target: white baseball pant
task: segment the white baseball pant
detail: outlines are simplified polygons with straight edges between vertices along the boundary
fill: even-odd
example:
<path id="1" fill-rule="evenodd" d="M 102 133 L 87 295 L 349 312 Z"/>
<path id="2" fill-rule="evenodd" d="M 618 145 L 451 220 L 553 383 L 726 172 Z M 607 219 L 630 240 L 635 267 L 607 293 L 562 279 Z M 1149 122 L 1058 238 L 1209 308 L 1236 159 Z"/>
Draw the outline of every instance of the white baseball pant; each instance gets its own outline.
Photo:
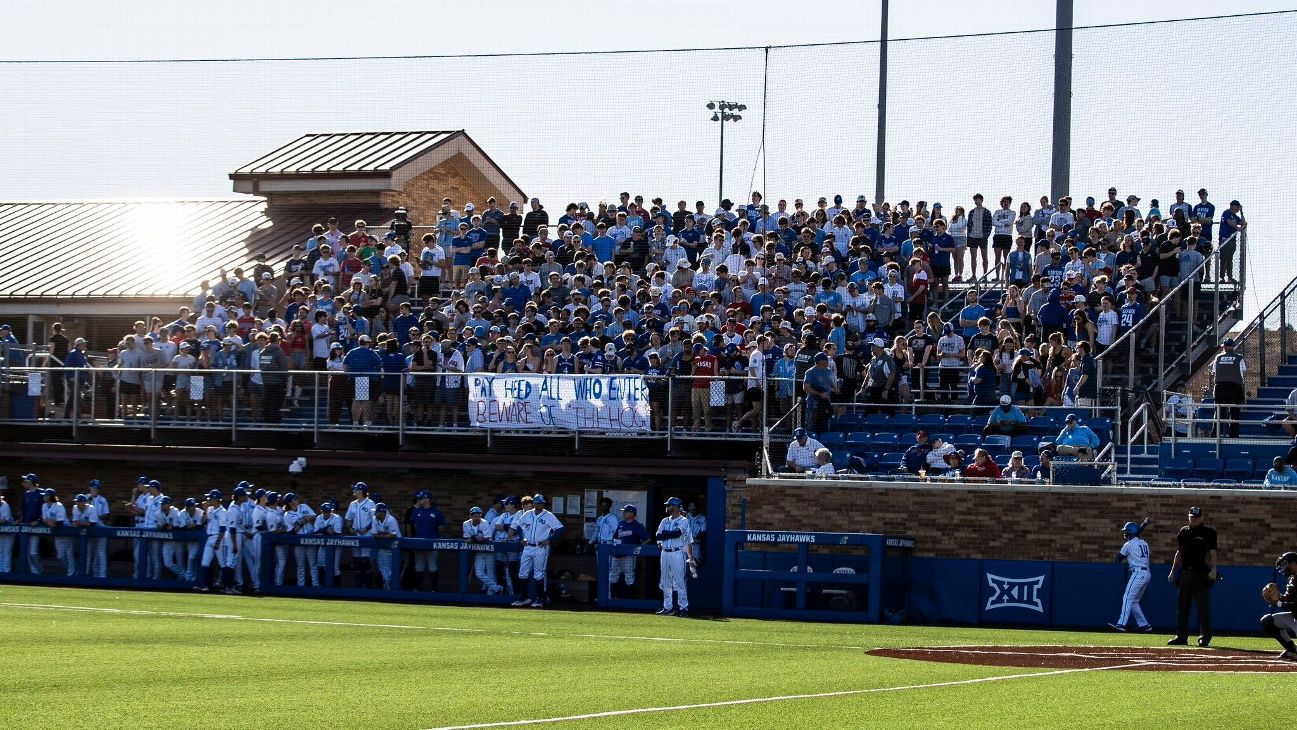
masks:
<path id="1" fill-rule="evenodd" d="M 0 573 L 7 573 L 12 572 L 13 564 L 13 551 L 16 540 L 16 535 L 12 534 L 0 535 Z"/>
<path id="2" fill-rule="evenodd" d="M 663 593 L 663 608 L 667 610 L 688 610 L 688 601 L 686 583 L 686 558 L 684 548 L 677 549 L 663 549 L 660 556 L 661 576 L 660 586 Z M 672 605 L 672 598 L 675 593 L 677 606 Z"/>
<path id="3" fill-rule="evenodd" d="M 55 543 L 56 553 L 58 558 L 65 566 L 67 576 L 74 576 L 76 572 L 75 538 L 67 537 L 55 537 Z"/>
<path id="4" fill-rule="evenodd" d="M 519 555 L 516 553 L 507 553 L 497 552 L 494 557 L 496 569 L 503 570 L 505 590 L 510 594 L 514 594 L 515 590 L 512 579 L 513 573 L 510 568 L 510 563 L 519 563 Z"/>
<path id="5" fill-rule="evenodd" d="M 28 563 L 29 573 L 36 575 L 42 574 L 43 569 L 39 551 L 40 541 L 39 535 L 29 534 L 27 539 L 28 555 Z"/>
<path id="6" fill-rule="evenodd" d="M 438 555 L 437 551 L 416 551 L 414 554 L 414 570 L 417 572 L 438 572 Z"/>
<path id="7" fill-rule="evenodd" d="M 1131 571 L 1124 593 L 1120 617 L 1117 622 L 1117 626 L 1125 626 L 1132 617 L 1140 628 L 1149 624 L 1142 610 L 1140 603 L 1152 575 L 1148 569 L 1140 568 Z"/>
<path id="8" fill-rule="evenodd" d="M 242 563 L 249 573 L 248 583 L 256 590 L 260 590 L 260 583 L 261 543 L 257 534 L 244 534 L 239 548 L 242 555 Z"/>
<path id="9" fill-rule="evenodd" d="M 183 552 L 184 546 L 173 541 L 169 542 L 162 546 L 162 557 L 163 565 L 170 571 L 180 578 L 185 578 L 187 573 L 186 568 L 181 559 Z"/>
<path id="10" fill-rule="evenodd" d="M 635 584 L 636 562 L 636 555 L 613 555 L 609 561 L 609 584 L 614 585 L 620 581 L 624 582 L 627 587 Z"/>
<path id="11" fill-rule="evenodd" d="M 372 550 L 376 555 L 376 560 L 383 583 L 384 589 L 389 589 L 392 571 L 392 550 L 381 548 Z"/>
<path id="12" fill-rule="evenodd" d="M 197 563 L 202 546 L 197 540 L 186 543 L 185 550 L 185 579 L 192 581 L 196 579 Z"/>
<path id="13" fill-rule="evenodd" d="M 275 563 L 275 569 L 274 584 L 277 586 L 282 586 L 289 552 L 289 545 L 274 545 Z M 299 567 L 299 575 L 301 570 Z"/>
<path id="14" fill-rule="evenodd" d="M 524 580 L 532 579 L 545 581 L 549 550 L 548 546 L 527 545 L 523 548 L 520 564 L 519 577 Z"/>
<path id="15" fill-rule="evenodd" d="M 487 553 L 478 553 L 474 555 L 474 571 L 475 575 L 483 587 L 490 593 L 494 594 L 500 592 L 500 586 L 496 581 L 494 575 L 494 555 Z"/>
<path id="16" fill-rule="evenodd" d="M 293 548 L 294 557 L 297 573 L 297 586 L 305 586 L 307 569 L 309 564 L 310 581 L 312 586 L 319 587 L 318 564 L 319 551 L 303 546 L 298 545 Z"/>

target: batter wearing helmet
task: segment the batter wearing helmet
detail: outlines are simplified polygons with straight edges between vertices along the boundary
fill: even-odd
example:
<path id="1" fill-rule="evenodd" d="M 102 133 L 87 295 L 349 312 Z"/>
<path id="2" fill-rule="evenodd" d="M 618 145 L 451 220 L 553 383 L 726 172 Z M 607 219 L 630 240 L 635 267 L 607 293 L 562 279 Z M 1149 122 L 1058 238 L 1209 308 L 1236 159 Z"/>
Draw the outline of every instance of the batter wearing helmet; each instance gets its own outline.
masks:
<path id="1" fill-rule="evenodd" d="M 1277 571 L 1281 572 L 1281 579 L 1286 578 L 1286 585 L 1281 593 L 1276 583 L 1269 583 L 1261 593 L 1268 604 L 1278 607 L 1281 611 L 1263 616 L 1260 623 L 1263 632 L 1274 638 L 1285 649 L 1278 658 L 1289 661 L 1297 661 L 1297 647 L 1292 639 L 1297 633 L 1297 620 L 1294 616 L 1294 608 L 1297 608 L 1297 552 L 1289 551 L 1279 557 L 1275 565 Z"/>
<path id="2" fill-rule="evenodd" d="M 1150 553 L 1148 544 L 1138 536 L 1151 522 L 1146 518 L 1141 524 L 1126 522 L 1121 529 L 1126 538 L 1116 557 L 1116 563 L 1126 562 L 1129 570 L 1129 575 L 1123 596 L 1121 612 L 1117 621 L 1108 625 L 1112 628 L 1122 632 L 1127 631 L 1129 620 L 1133 617 L 1136 623 L 1136 631 L 1149 632 L 1153 629 L 1144 614 L 1140 602 L 1151 578 L 1150 567 Z"/>
<path id="3" fill-rule="evenodd" d="M 665 502 L 669 514 L 661 520 L 655 538 L 660 549 L 661 582 L 660 586 L 663 592 L 663 607 L 658 611 L 657 615 L 674 615 L 685 618 L 689 617 L 686 578 L 686 566 L 692 567 L 696 564 L 691 553 L 693 541 L 688 519 L 683 513 L 683 503 L 679 498 L 673 497 Z M 675 598 L 673 607 L 673 593 Z"/>

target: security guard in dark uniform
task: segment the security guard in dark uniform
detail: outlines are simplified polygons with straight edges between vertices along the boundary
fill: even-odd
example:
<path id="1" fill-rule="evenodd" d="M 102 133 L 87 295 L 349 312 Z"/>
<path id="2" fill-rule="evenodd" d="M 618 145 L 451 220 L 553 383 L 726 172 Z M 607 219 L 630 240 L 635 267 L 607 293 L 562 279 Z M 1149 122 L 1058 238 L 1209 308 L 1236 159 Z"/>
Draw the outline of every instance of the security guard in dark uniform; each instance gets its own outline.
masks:
<path id="1" fill-rule="evenodd" d="M 1198 646 L 1208 647 L 1211 641 L 1210 590 L 1217 578 L 1217 532 L 1204 524 L 1201 507 L 1190 507 L 1188 518 L 1188 525 L 1181 528 L 1177 536 L 1177 549 L 1167 581 L 1178 586 L 1177 632 L 1175 637 L 1168 641 L 1167 645 L 1187 645 L 1188 621 L 1191 602 L 1196 602 L 1200 632 Z"/>
<path id="2" fill-rule="evenodd" d="M 1212 364 L 1212 373 L 1214 381 L 1213 397 L 1218 405 L 1218 417 L 1217 430 L 1224 427 L 1218 420 L 1222 417 L 1228 419 L 1229 436 L 1236 439 L 1239 435 L 1241 412 L 1241 405 L 1246 399 L 1244 380 L 1247 368 L 1243 356 L 1235 351 L 1235 340 L 1227 337 L 1222 344 L 1222 350 L 1215 358 Z M 1230 407 L 1219 407 L 1226 404 Z"/>

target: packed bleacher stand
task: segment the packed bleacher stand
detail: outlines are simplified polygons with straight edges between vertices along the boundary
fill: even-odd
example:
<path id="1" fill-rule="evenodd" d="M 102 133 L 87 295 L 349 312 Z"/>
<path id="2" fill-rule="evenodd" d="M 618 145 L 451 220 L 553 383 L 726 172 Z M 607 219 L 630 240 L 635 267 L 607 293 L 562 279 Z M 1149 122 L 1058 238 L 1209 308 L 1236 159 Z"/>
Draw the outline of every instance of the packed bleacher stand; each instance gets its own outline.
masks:
<path id="1" fill-rule="evenodd" d="M 760 431 L 764 401 L 786 437 L 802 426 L 827 450 L 796 469 L 906 472 L 905 452 L 923 438 L 950 447 L 961 467 L 981 475 L 1009 468 L 1016 452 L 1028 472 L 1069 450 L 1067 423 L 1075 416 L 1096 441 L 1068 458 L 1091 458 L 1112 439 L 1113 421 L 1099 411 L 1095 358 L 1142 318 L 1221 241 L 1246 224 L 1236 200 L 1222 218 L 1203 189 L 1193 205 L 1180 192 L 1166 210 L 1110 189 L 1103 201 L 1042 198 L 1039 207 L 1004 196 L 992 210 L 975 194 L 970 205 L 868 203 L 866 197 L 766 202 L 757 192 L 746 205 L 651 201 L 623 192 L 615 202 L 569 204 L 554 220 L 541 202 L 445 201 L 436 221 L 411 221 L 404 211 L 378 226 L 327 219 L 307 233 L 288 261 L 265 261 L 202 284 L 192 303 L 172 316 L 140 321 L 109 354 L 111 366 L 124 368 L 115 380 L 113 418 L 146 414 L 154 392 L 163 414 L 180 422 L 220 421 L 236 406 L 253 419 L 275 424 L 306 409 L 314 382 L 299 371 L 325 372 L 328 425 L 393 424 L 403 411 L 411 425 L 452 428 L 465 423 L 466 373 L 633 373 L 681 380 L 670 409 L 654 408 L 654 429 L 736 433 Z M 49 341 L 73 368 L 86 365 L 85 343 L 59 332 Z M 59 385 L 57 407 L 68 416 L 76 388 Z M 190 387 L 194 374 L 211 375 L 200 390 Z M 230 402 L 236 379 L 246 396 Z M 1233 277 L 1223 265 L 1206 276 Z M 357 388 L 371 390 L 375 397 L 361 401 Z M 168 369 L 156 376 L 132 368 Z"/>

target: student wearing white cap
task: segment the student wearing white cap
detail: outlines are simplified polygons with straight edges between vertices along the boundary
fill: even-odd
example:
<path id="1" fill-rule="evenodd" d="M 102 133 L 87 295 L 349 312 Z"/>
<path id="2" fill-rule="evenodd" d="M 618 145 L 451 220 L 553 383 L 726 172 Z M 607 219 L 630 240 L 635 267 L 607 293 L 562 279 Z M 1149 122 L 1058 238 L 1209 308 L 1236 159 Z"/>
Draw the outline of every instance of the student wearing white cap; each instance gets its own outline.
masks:
<path id="1" fill-rule="evenodd" d="M 473 506 L 469 511 L 469 518 L 463 522 L 463 539 L 468 543 L 475 545 L 484 545 L 492 542 L 492 525 L 483 518 L 483 510 L 478 506 Z M 484 550 L 479 550 L 474 552 L 473 562 L 475 575 L 482 586 L 489 594 L 494 595 L 501 592 L 502 588 L 494 579 L 494 556 Z"/>

